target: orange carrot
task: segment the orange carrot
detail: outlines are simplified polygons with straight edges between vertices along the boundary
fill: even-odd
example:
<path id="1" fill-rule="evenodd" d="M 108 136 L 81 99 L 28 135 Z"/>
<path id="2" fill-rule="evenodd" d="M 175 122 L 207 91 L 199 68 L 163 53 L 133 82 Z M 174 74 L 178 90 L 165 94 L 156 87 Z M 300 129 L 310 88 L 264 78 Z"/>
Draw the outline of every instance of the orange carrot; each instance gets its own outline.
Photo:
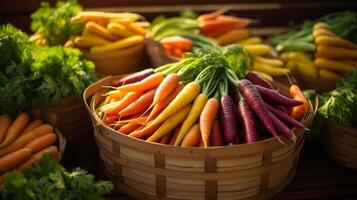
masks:
<path id="1" fill-rule="evenodd" d="M 117 100 L 119 100 L 126 96 L 127 92 L 125 92 L 118 90 L 114 90 L 112 91 L 107 92 L 109 93 L 105 93 L 111 98 Z"/>
<path id="2" fill-rule="evenodd" d="M 106 125 L 110 125 L 109 126 L 114 124 L 116 119 L 118 119 L 118 116 L 105 116 L 103 120 L 103 121 Z"/>
<path id="3" fill-rule="evenodd" d="M 290 88 L 290 97 L 296 100 L 303 102 L 303 104 L 299 106 L 293 107 L 291 113 L 291 117 L 292 117 L 297 120 L 299 120 L 308 112 L 309 108 L 309 103 L 307 99 L 302 92 L 300 88 L 296 85 L 291 85 Z"/>
<path id="4" fill-rule="evenodd" d="M 210 98 L 207 102 L 205 106 L 202 111 L 200 118 L 200 126 L 202 137 L 203 142 L 206 148 L 207 147 L 208 147 L 209 140 L 211 132 L 211 130 L 219 110 L 219 101 L 215 98 Z"/>
<path id="5" fill-rule="evenodd" d="M 31 149 L 27 148 L 22 148 L 18 150 L 0 158 L 0 175 L 8 171 L 13 169 L 20 164 L 31 158 L 32 152 L 31 154 Z"/>
<path id="6" fill-rule="evenodd" d="M 137 123 L 133 122 L 135 123 L 129 123 L 123 126 L 118 130 L 119 132 L 127 135 L 128 134 L 134 131 L 142 125 Z"/>
<path id="7" fill-rule="evenodd" d="M 8 130 L 8 129 L 11 125 L 12 121 L 11 117 L 8 115 L 1 115 L 0 118 L 0 144 L 2 143 L 6 136 L 6 134 Z"/>
<path id="8" fill-rule="evenodd" d="M 21 113 L 12 124 L 8 129 L 5 139 L 1 145 L 0 143 L 0 148 L 4 147 L 12 143 L 20 134 L 25 128 L 27 125 L 29 121 L 29 115 L 26 113 Z"/>
<path id="9" fill-rule="evenodd" d="M 162 101 L 167 97 L 168 97 L 170 93 L 174 91 L 178 84 L 180 80 L 180 77 L 176 74 L 169 74 L 169 75 L 165 77 L 165 78 L 160 84 L 158 87 L 154 97 L 153 104 L 157 104 L 157 103 Z"/>
<path id="10" fill-rule="evenodd" d="M 55 143 L 57 139 L 57 138 L 56 134 L 52 133 L 48 133 L 33 140 L 25 146 L 32 150 L 32 153 L 36 153 L 49 146 Z"/>
<path id="11" fill-rule="evenodd" d="M 121 120 L 117 122 L 116 123 L 115 125 L 119 127 L 123 126 L 129 123 L 133 123 L 141 125 L 144 125 L 146 123 L 147 119 L 148 116 L 140 116 L 138 117 L 134 117 L 130 119 L 125 120 Z"/>
<path id="12" fill-rule="evenodd" d="M 119 112 L 119 116 L 123 117 L 132 115 L 142 113 L 148 109 L 152 103 L 154 98 L 155 93 L 157 90 L 156 88 L 147 92 L 140 97 L 125 108 Z"/>
<path id="13" fill-rule="evenodd" d="M 220 9 L 216 10 L 212 12 L 204 14 L 202 14 L 198 17 L 198 21 L 199 21 L 212 20 L 223 14 L 228 10 L 225 9 Z"/>
<path id="14" fill-rule="evenodd" d="M 224 27 L 234 26 L 236 28 L 241 28 L 245 27 L 251 23 L 252 21 L 252 20 L 244 18 L 240 18 L 222 15 L 219 16 L 215 18 L 216 19 L 203 21 L 201 23 L 201 29 L 203 32 L 207 32 L 218 29 Z"/>
<path id="15" fill-rule="evenodd" d="M 21 172 L 32 166 L 32 165 L 36 163 L 38 164 L 42 162 L 42 156 L 49 153 L 50 154 L 52 154 L 58 161 L 59 159 L 59 153 L 57 147 L 53 146 L 50 146 L 35 154 L 29 159 L 26 162 L 22 163 L 18 168 L 17 166 L 17 171 L 19 171 Z"/>
<path id="16" fill-rule="evenodd" d="M 9 145 L 5 147 L 0 149 L 0 157 L 6 155 L 24 147 L 29 143 L 35 139 L 49 133 L 53 132 L 53 128 L 51 125 L 47 124 L 44 124 L 27 133 L 17 138 L 14 142 Z"/>
<path id="17" fill-rule="evenodd" d="M 177 126 L 171 139 L 170 140 L 169 145 L 174 145 L 175 142 L 177 138 L 179 132 L 181 128 L 182 124 Z"/>
<path id="18" fill-rule="evenodd" d="M 220 125 L 218 120 L 215 120 L 214 123 L 212 130 L 212 132 L 210 136 L 210 146 L 222 146 L 224 145 L 222 133 Z"/>
<path id="19" fill-rule="evenodd" d="M 37 119 L 33 121 L 22 131 L 22 133 L 20 135 L 26 134 L 27 133 L 38 127 L 43 124 L 42 120 L 38 119 Z"/>
<path id="20" fill-rule="evenodd" d="M 133 131 L 133 132 L 128 135 L 135 138 L 143 138 L 149 136 L 151 136 L 161 125 L 161 123 L 151 126 L 150 123 L 147 125 L 142 129 Z"/>
<path id="21" fill-rule="evenodd" d="M 160 143 L 163 144 L 167 144 L 170 139 L 170 136 L 173 134 L 171 133 L 172 134 L 167 134 L 163 136 L 160 140 Z"/>
<path id="22" fill-rule="evenodd" d="M 194 124 L 196 125 L 193 125 L 185 136 L 183 140 L 182 141 L 181 146 L 186 147 L 193 147 L 198 145 L 201 139 L 200 126 L 199 124 Z M 209 145 L 203 141 L 205 147 L 207 147 Z"/>
<path id="23" fill-rule="evenodd" d="M 175 90 L 166 98 L 161 102 L 160 102 L 154 106 L 147 119 L 147 122 L 152 120 L 158 113 L 160 111 L 166 107 L 180 92 L 183 89 L 184 85 L 183 83 L 179 83 Z"/>
<path id="24" fill-rule="evenodd" d="M 143 94 L 136 92 L 129 92 L 128 94 L 115 105 L 115 107 L 110 110 L 106 112 L 106 116 L 110 117 L 113 116 L 119 116 L 119 112 L 136 100 Z"/>
<path id="25" fill-rule="evenodd" d="M 118 88 L 120 91 L 127 92 L 144 92 L 152 89 L 158 87 L 165 77 L 164 76 L 162 73 L 156 73 L 149 76 L 142 80 L 142 81 L 126 85 L 122 86 Z"/>

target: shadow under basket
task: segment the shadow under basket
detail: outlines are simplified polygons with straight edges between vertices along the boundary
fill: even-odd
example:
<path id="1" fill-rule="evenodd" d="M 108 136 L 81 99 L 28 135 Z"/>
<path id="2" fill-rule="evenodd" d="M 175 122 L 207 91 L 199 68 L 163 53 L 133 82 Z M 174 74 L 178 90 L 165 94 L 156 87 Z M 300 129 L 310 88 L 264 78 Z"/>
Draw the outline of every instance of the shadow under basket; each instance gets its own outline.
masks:
<path id="1" fill-rule="evenodd" d="M 280 137 L 287 145 L 280 144 L 275 138 L 271 138 L 253 143 L 229 146 L 202 148 L 197 147 L 189 148 L 147 142 L 121 134 L 104 124 L 95 113 L 95 109 L 102 97 L 104 90 L 101 86 L 112 84 L 113 79 L 119 78 L 109 76 L 88 87 L 84 93 L 84 98 L 88 110 L 91 116 L 94 129 L 94 135 L 99 148 L 101 160 L 104 166 L 104 173 L 108 174 L 119 190 L 136 199 L 164 199 L 171 200 L 190 199 L 194 200 L 204 199 L 209 200 L 218 199 L 222 200 L 251 199 L 269 199 L 284 189 L 295 176 L 299 155 L 305 139 L 304 130 L 300 129 L 294 129 L 297 139 L 295 143 L 284 137 Z M 305 126 L 309 127 L 313 120 L 313 113 L 312 108 L 302 121 Z"/>
<path id="2" fill-rule="evenodd" d="M 325 151 L 331 160 L 346 167 L 350 168 L 357 169 L 357 129 L 349 127 L 347 127 L 332 121 L 327 121 L 324 129 L 323 140 L 324 147 Z"/>

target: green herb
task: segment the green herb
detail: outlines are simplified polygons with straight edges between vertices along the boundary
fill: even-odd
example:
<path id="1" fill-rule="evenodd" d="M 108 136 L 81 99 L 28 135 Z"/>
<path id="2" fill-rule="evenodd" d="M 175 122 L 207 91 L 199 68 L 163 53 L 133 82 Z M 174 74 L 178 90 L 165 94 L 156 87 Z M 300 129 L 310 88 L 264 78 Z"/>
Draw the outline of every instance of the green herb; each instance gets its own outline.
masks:
<path id="1" fill-rule="evenodd" d="M 321 107 L 319 107 L 318 112 L 323 118 L 332 120 L 347 126 L 352 127 L 357 127 L 357 95 L 357 72 L 355 69 L 354 73 L 343 81 L 339 83 L 338 87 L 334 90 L 324 95 L 321 99 Z"/>
<path id="2" fill-rule="evenodd" d="M 334 33 L 343 38 L 352 42 L 357 43 L 357 12 L 341 12 L 327 15 L 313 21 L 306 21 L 303 23 L 294 27 L 292 31 L 271 38 L 271 43 L 276 46 L 276 49 L 281 52 L 292 51 L 298 51 L 313 52 L 317 49 L 313 41 L 312 33 L 313 31 L 313 27 L 316 22 L 324 22 L 328 24 L 331 28 Z"/>
<path id="3" fill-rule="evenodd" d="M 42 165 L 34 165 L 23 172 L 23 173 L 14 171 L 6 173 L 4 176 L 4 184 L 0 190 L 0 199 L 23 200 L 64 200 L 62 199 L 71 200 L 101 200 L 105 194 L 110 192 L 113 188 L 112 182 L 104 181 L 95 181 L 94 176 L 89 174 L 84 170 L 80 168 L 76 168 L 71 172 L 67 171 L 49 154 L 47 154 L 42 157 Z"/>
<path id="4" fill-rule="evenodd" d="M 76 14 L 82 10 L 82 7 L 78 4 L 76 0 L 70 0 L 68 1 L 58 1 L 55 7 L 51 7 L 48 2 L 42 2 L 40 8 L 34 12 L 31 16 L 32 21 L 31 26 L 31 30 L 35 32 L 44 36 L 50 46 L 55 45 L 61 45 L 65 43 L 69 37 L 73 35 L 77 35 L 81 33 L 83 29 L 83 24 L 74 24 L 70 22 L 70 19 Z"/>
<path id="5" fill-rule="evenodd" d="M 96 80 L 96 77 L 93 63 L 86 60 L 83 54 L 77 49 L 64 48 L 59 46 L 55 47 L 39 47 L 27 42 L 26 35 L 13 27 L 8 25 L 0 27 L 0 113 L 7 113 L 12 115 L 16 115 L 20 112 L 32 107 L 56 103 L 60 101 L 63 97 L 76 96 L 80 97 L 87 86 Z"/>

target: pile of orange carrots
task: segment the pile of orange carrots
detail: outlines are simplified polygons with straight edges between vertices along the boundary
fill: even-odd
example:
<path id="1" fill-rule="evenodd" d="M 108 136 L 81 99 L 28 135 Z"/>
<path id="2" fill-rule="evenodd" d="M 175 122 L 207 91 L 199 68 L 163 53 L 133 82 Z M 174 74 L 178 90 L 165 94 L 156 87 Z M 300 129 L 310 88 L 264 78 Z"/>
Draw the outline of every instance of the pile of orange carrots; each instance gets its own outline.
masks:
<path id="1" fill-rule="evenodd" d="M 41 119 L 36 119 L 30 122 L 30 116 L 26 113 L 20 113 L 14 121 L 10 116 L 5 114 L 0 116 L 0 176 L 11 170 L 23 171 L 35 163 L 40 163 L 42 155 L 49 153 L 54 155 L 59 160 L 59 153 L 57 147 L 53 145 L 57 141 L 57 137 L 52 126 L 48 124 L 44 124 Z"/>
<path id="2" fill-rule="evenodd" d="M 108 91 L 105 98 L 95 111 L 105 124 L 122 134 L 152 142 L 187 147 L 201 146 L 205 147 L 254 142 L 264 138 L 264 133 L 259 133 L 255 126 L 253 110 L 264 124 L 268 132 L 281 141 L 277 133 L 284 135 L 293 140 L 297 139 L 290 127 L 305 128 L 300 121 L 309 109 L 309 103 L 297 86 L 292 85 L 290 98 L 283 96 L 275 91 L 269 82 L 252 72 L 243 78 L 239 79 L 235 72 L 228 67 L 207 66 L 196 70 L 200 72 L 192 79 L 188 79 L 185 75 L 195 73 L 189 63 L 175 73 L 178 64 L 171 64 L 168 70 L 166 65 L 155 70 L 149 69 L 119 80 L 115 83 L 115 87 L 110 86 L 113 90 Z M 231 83 L 239 95 L 236 100 L 231 97 L 228 90 Z M 245 134 L 244 139 L 240 138 L 241 133 Z M 237 128 L 237 124 L 244 125 Z M 185 59 L 179 62 L 184 63 Z M 240 105 L 243 100 L 244 105 Z M 241 131 L 242 127 L 246 130 Z"/>

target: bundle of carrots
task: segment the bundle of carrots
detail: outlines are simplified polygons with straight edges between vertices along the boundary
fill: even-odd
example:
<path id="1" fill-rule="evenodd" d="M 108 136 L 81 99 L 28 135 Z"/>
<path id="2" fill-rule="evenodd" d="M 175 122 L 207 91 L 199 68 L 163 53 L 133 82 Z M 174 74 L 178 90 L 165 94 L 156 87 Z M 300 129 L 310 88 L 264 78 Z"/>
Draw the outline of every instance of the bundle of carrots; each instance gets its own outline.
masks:
<path id="1" fill-rule="evenodd" d="M 242 35 L 242 38 L 243 37 L 249 34 L 245 31 L 240 34 L 237 32 L 239 34 L 232 34 L 235 33 L 230 31 L 236 30 L 243 29 L 249 25 L 250 24 L 255 22 L 255 20 L 245 18 L 241 18 L 225 15 L 223 14 L 227 11 L 225 9 L 221 9 L 210 13 L 200 15 L 198 18 L 198 21 L 200 25 L 200 31 L 205 35 L 212 38 L 218 38 L 219 36 L 223 36 L 224 34 L 231 32 L 231 33 L 232 36 L 237 35 Z M 229 38 L 234 38 L 232 37 L 226 37 Z"/>
<path id="2" fill-rule="evenodd" d="M 235 45 L 224 52 L 211 52 L 205 49 L 205 54 L 193 55 L 176 63 L 168 64 L 154 70 L 149 69 L 119 80 L 111 86 L 112 90 L 107 93 L 105 99 L 97 109 L 97 113 L 104 123 L 116 130 L 121 134 L 125 134 L 131 137 L 144 139 L 149 142 L 157 142 L 187 147 L 201 146 L 205 147 L 235 144 L 246 142 L 250 143 L 264 138 L 263 131 L 259 132 L 256 128 L 257 120 L 254 116 L 254 111 L 263 124 L 266 130 L 279 140 L 278 133 L 285 135 L 291 139 L 296 140 L 291 127 L 305 128 L 299 121 L 309 109 L 309 104 L 297 86 L 291 86 L 291 99 L 280 94 L 273 89 L 270 83 L 252 72 L 245 76 L 245 67 L 249 62 L 245 59 L 250 59 Z M 237 101 L 232 98 L 228 88 L 234 88 Z M 242 124 L 243 130 L 238 129 L 237 124 Z"/>
<path id="3" fill-rule="evenodd" d="M 149 26 L 149 23 L 144 21 L 138 21 L 144 18 L 141 15 L 133 13 L 115 13 L 105 12 L 87 11 L 83 11 L 76 14 L 71 20 L 72 23 L 79 23 L 84 24 L 84 29 L 81 36 L 73 36 L 65 43 L 64 47 L 75 47 L 95 54 L 96 53 L 108 52 L 127 48 L 143 44 L 144 36 L 146 32 L 145 28 Z"/>
<path id="4" fill-rule="evenodd" d="M 357 44 L 355 44 L 338 36 L 331 31 L 331 28 L 328 24 L 319 22 L 315 24 L 313 30 L 313 35 L 315 43 L 317 47 L 316 57 L 314 64 L 318 68 L 320 76 L 323 77 L 329 78 L 332 80 L 340 80 L 344 75 L 352 72 L 357 66 Z"/>
<path id="5" fill-rule="evenodd" d="M 30 122 L 30 116 L 26 113 L 22 113 L 13 121 L 11 117 L 5 114 L 0 116 L 0 176 L 8 171 L 12 170 L 23 171 L 35 163 L 40 163 L 43 155 L 49 153 L 54 155 L 59 160 L 59 153 L 57 147 L 53 145 L 57 141 L 57 137 L 52 126 L 48 124 L 43 124 L 42 120 L 37 119 Z"/>

